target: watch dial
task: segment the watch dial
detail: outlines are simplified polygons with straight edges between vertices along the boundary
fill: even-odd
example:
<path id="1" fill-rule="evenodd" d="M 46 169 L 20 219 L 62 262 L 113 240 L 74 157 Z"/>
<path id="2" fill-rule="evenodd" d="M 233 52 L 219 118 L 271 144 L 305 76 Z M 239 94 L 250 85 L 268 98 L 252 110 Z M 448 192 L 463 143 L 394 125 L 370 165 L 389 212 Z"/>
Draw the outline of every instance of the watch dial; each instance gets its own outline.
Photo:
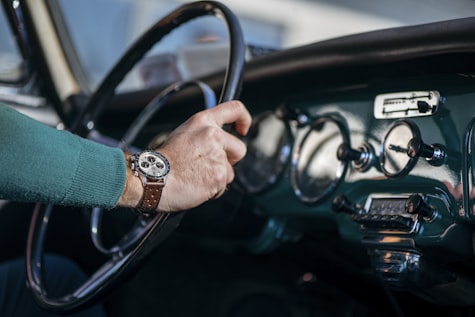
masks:
<path id="1" fill-rule="evenodd" d="M 138 166 L 141 172 L 142 172 L 148 177 L 157 179 L 162 177 L 169 173 L 170 167 L 167 159 L 162 155 L 158 153 L 154 152 L 146 151 L 139 155 L 138 161 Z"/>

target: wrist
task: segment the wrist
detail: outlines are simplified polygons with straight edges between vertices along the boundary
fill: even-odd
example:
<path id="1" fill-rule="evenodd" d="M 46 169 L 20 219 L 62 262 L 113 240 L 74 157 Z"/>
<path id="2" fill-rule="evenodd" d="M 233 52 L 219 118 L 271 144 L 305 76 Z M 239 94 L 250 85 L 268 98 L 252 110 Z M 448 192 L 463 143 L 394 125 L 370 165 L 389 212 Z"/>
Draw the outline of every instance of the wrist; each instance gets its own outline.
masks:
<path id="1" fill-rule="evenodd" d="M 163 189 L 166 183 L 167 177 L 170 170 L 170 165 L 168 159 L 161 153 L 151 150 L 146 150 L 132 155 L 124 151 L 124 156 L 128 165 L 126 176 L 126 182 L 123 194 L 121 198 L 120 203 L 124 206 L 136 208 L 139 213 L 148 216 L 157 211 L 161 198 Z"/>
<path id="2" fill-rule="evenodd" d="M 132 208 L 136 208 L 139 204 L 143 196 L 143 186 L 140 179 L 134 175 L 134 173 L 130 167 L 130 160 L 131 154 L 127 152 L 124 152 L 124 155 L 126 167 L 126 179 L 123 192 L 119 200 L 118 205 L 120 207 Z"/>

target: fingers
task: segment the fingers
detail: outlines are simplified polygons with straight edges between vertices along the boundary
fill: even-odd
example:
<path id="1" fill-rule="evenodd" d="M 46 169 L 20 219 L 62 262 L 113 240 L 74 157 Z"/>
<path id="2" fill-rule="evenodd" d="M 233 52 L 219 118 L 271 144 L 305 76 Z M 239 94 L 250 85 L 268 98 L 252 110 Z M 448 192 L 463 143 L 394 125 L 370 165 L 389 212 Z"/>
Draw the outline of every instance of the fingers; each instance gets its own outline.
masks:
<path id="1" fill-rule="evenodd" d="M 229 163 L 232 165 L 236 164 L 239 161 L 245 156 L 247 149 L 245 144 L 240 140 L 234 136 L 230 134 L 226 134 L 224 144 L 224 150 L 226 153 Z"/>
<path id="2" fill-rule="evenodd" d="M 227 164 L 227 171 L 226 176 L 227 174 L 226 181 L 226 185 L 224 186 L 220 186 L 217 190 L 217 192 L 209 199 L 215 199 L 219 198 L 225 193 L 228 188 L 227 185 L 231 183 L 233 180 L 235 176 L 234 170 L 232 166 L 229 164 Z"/>
<path id="3" fill-rule="evenodd" d="M 237 132 L 242 135 L 246 135 L 251 125 L 252 119 L 251 115 L 243 104 L 240 101 L 234 100 L 220 104 L 213 108 L 209 110 L 214 117 L 216 124 L 221 127 L 226 124 L 234 123 Z"/>
<path id="4" fill-rule="evenodd" d="M 232 166 L 233 165 L 228 164 L 227 167 L 227 179 L 226 183 L 229 184 L 234 180 L 235 174 L 234 170 Z"/>
<path id="5" fill-rule="evenodd" d="M 218 126 L 222 126 L 226 124 L 234 123 L 237 132 L 244 136 L 248 132 L 252 122 L 252 117 L 244 105 L 240 101 L 234 100 L 232 101 L 226 102 L 219 105 L 211 110 L 215 110 L 211 113 L 214 117 L 215 121 Z M 233 165 L 243 158 L 246 153 L 246 147 L 244 143 L 231 134 L 226 133 L 225 140 L 224 149 L 231 165 Z"/>

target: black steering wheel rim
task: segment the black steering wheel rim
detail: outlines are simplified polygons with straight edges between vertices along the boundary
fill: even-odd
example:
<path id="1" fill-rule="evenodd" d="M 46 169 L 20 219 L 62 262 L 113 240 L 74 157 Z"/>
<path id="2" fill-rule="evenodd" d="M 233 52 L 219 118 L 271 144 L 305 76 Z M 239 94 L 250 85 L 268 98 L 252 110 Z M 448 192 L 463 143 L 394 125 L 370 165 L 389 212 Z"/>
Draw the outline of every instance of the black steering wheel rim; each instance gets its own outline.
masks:
<path id="1" fill-rule="evenodd" d="M 245 60 L 245 46 L 241 29 L 238 19 L 229 8 L 219 2 L 213 1 L 200 1 L 181 6 L 159 21 L 155 24 L 138 39 L 127 51 L 108 74 L 91 98 L 86 106 L 80 113 L 71 126 L 71 132 L 87 137 L 87 133 L 95 128 L 94 124 L 106 105 L 111 100 L 116 88 L 137 62 L 141 60 L 148 51 L 159 41 L 177 27 L 195 18 L 203 16 L 214 16 L 223 19 L 226 23 L 228 29 L 230 49 L 228 63 L 225 75 L 223 87 L 220 95 L 218 99 L 218 103 L 235 99 L 239 96 L 242 83 L 242 76 Z"/>
<path id="2" fill-rule="evenodd" d="M 43 277 L 43 247 L 48 223 L 54 205 L 43 206 L 39 202 L 35 207 L 28 235 L 26 255 L 26 265 L 27 281 L 37 304 L 44 309 L 54 312 L 65 313 L 83 309 L 95 303 L 103 297 L 110 288 L 122 280 L 148 253 L 151 245 L 155 245 L 177 227 L 183 213 L 159 213 L 151 220 L 144 238 L 127 254 L 114 254 L 111 259 L 95 272 L 86 282 L 73 292 L 60 297 L 53 298 L 49 296 Z M 198 17 L 212 15 L 225 20 L 228 29 L 230 46 L 229 59 L 221 92 L 218 103 L 238 98 L 240 92 L 245 58 L 245 46 L 241 29 L 238 21 L 234 14 L 223 4 L 213 1 L 201 1 L 183 5 L 169 14 L 154 25 L 135 42 L 109 73 L 71 127 L 70 131 L 84 137 L 88 136 L 95 128 L 95 122 L 102 112 L 106 104 L 111 100 L 116 88 L 131 69 L 156 43 L 178 26 Z"/>

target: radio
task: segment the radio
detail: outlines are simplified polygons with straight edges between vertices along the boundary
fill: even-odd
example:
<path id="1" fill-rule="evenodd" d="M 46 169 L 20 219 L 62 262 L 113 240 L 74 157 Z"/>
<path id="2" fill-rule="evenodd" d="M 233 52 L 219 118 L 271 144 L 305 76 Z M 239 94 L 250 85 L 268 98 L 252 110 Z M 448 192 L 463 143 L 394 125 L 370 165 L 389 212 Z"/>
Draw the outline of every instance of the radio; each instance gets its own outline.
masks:
<path id="1" fill-rule="evenodd" d="M 420 217 L 429 222 L 434 219 L 437 213 L 436 210 L 425 202 L 424 196 L 417 194 L 370 194 L 367 199 L 363 207 L 350 202 L 345 196 L 341 195 L 337 196 L 333 201 L 333 209 L 338 212 L 345 212 L 351 214 L 354 221 L 361 223 L 361 230 L 383 230 L 394 231 L 398 233 L 411 233 L 416 231 L 419 225 Z"/>

